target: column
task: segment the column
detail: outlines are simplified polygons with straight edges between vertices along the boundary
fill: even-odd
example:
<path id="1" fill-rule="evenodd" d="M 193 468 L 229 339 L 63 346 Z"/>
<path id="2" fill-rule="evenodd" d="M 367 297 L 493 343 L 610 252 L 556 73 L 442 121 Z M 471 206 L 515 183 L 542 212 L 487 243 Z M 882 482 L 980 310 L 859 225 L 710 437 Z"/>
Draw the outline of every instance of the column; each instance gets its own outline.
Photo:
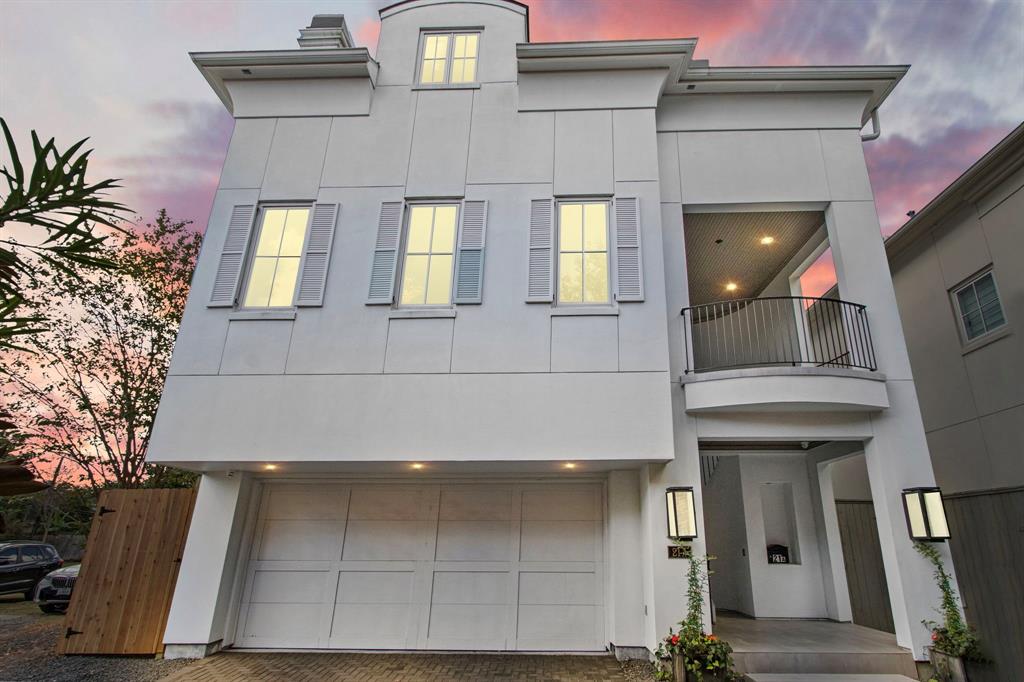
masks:
<path id="1" fill-rule="evenodd" d="M 205 473 L 201 479 L 186 544 L 164 635 L 164 658 L 200 658 L 220 649 L 224 640 L 230 640 L 228 629 L 232 592 L 239 564 L 245 561 L 239 555 L 251 487 L 249 478 L 242 472 Z"/>
<path id="2" fill-rule="evenodd" d="M 935 618 L 940 598 L 929 565 L 914 549 L 907 531 L 900 492 L 907 487 L 934 485 L 934 477 L 893 287 L 873 201 L 835 201 L 826 209 L 826 222 L 842 299 L 865 305 L 879 371 L 885 374 L 890 408 L 871 417 L 873 437 L 865 443 L 865 454 L 898 643 L 913 650 L 915 658 L 923 659 L 931 639 L 921 620 Z M 954 573 L 948 547 L 942 546 L 948 572 Z"/>

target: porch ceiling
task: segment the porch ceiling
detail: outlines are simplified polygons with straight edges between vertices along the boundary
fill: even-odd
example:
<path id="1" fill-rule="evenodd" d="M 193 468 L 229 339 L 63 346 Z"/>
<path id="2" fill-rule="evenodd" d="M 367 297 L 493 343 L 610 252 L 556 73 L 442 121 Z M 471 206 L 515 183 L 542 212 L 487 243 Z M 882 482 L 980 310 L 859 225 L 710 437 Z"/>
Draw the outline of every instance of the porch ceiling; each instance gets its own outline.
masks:
<path id="1" fill-rule="evenodd" d="M 824 223 L 824 215 L 819 211 L 778 211 L 774 212 L 738 212 L 686 213 L 684 230 L 689 281 L 690 305 L 699 305 L 717 301 L 759 296 Z M 729 292 L 725 287 L 730 282 L 737 284 L 737 290 Z M 774 241 L 767 245 L 760 243 L 764 237 L 771 237 Z M 780 295 L 790 295 L 788 289 Z"/>

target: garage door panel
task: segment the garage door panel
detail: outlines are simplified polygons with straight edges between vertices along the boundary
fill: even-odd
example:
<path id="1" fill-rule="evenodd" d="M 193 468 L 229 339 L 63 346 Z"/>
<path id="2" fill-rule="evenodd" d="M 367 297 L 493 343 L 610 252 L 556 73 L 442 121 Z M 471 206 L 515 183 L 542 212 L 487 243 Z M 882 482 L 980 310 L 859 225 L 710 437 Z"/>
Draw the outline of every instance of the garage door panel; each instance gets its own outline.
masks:
<path id="1" fill-rule="evenodd" d="M 342 540 L 345 530 L 345 523 L 341 521 L 301 520 L 289 520 L 267 519 L 264 524 L 257 559 L 262 561 L 289 560 L 313 561 L 320 560 L 338 560 Z"/>
<path id="2" fill-rule="evenodd" d="M 339 648 L 396 649 L 415 647 L 416 610 L 409 604 L 339 604 L 335 606 L 334 616 L 329 646 Z"/>
<path id="3" fill-rule="evenodd" d="M 404 560 L 429 560 L 434 528 L 434 521 L 394 521 L 360 520 L 351 519 L 349 523 L 343 554 L 343 560 L 371 560 L 375 561 Z"/>
<path id="4" fill-rule="evenodd" d="M 592 486 L 576 486 L 572 487 L 554 486 L 543 489 L 524 490 L 522 498 L 522 517 L 524 521 L 550 520 L 569 521 L 596 521 L 602 518 L 598 495 Z"/>
<path id="5" fill-rule="evenodd" d="M 250 598 L 251 603 L 289 603 L 320 604 L 323 599 L 323 581 L 326 575 L 325 571 L 267 570 L 257 570 L 254 574 L 252 592 Z"/>
<path id="6" fill-rule="evenodd" d="M 525 561 L 594 561 L 598 556 L 598 540 L 597 533 L 598 523 L 593 521 L 524 521 L 521 528 L 521 537 L 520 560 Z"/>
<path id="7" fill-rule="evenodd" d="M 437 498 L 438 492 L 434 486 L 421 487 L 399 486 L 369 486 L 352 489 L 349 511 L 349 518 L 355 520 L 419 521 L 426 517 L 433 519 L 436 515 Z"/>
<path id="8" fill-rule="evenodd" d="M 438 525 L 435 559 L 439 561 L 507 561 L 512 559 L 510 541 L 511 524 L 507 521 L 440 521 Z"/>
<path id="9" fill-rule="evenodd" d="M 532 650 L 569 650 L 592 649 L 598 640 L 599 610 L 597 606 L 591 605 L 520 605 L 518 615 L 517 648 Z"/>
<path id="10" fill-rule="evenodd" d="M 254 646 L 301 647 L 315 647 L 318 643 L 318 631 L 323 604 L 309 604 L 251 603 L 249 607 L 244 630 L 244 645 Z"/>
<path id="11" fill-rule="evenodd" d="M 433 578 L 432 604 L 506 604 L 508 600 L 509 574 L 505 572 L 488 572 L 447 571 L 443 572 L 435 572 Z"/>
<path id="12" fill-rule="evenodd" d="M 504 604 L 434 604 L 431 610 L 429 625 L 429 636 L 431 640 L 448 640 L 457 639 L 467 643 L 483 640 L 501 641 L 503 649 L 506 632 L 506 617 L 507 609 Z"/>
<path id="13" fill-rule="evenodd" d="M 325 490 L 307 486 L 296 486 L 277 489 L 271 489 L 263 511 L 265 518 L 272 519 L 337 520 L 343 520 L 346 514 L 347 498 L 345 491 L 333 486 Z"/>
<path id="14" fill-rule="evenodd" d="M 448 488 L 441 491 L 439 517 L 440 521 L 461 521 L 465 520 L 488 521 L 509 521 L 512 517 L 512 490 L 504 487 L 475 487 L 469 488 Z"/>
<path id="15" fill-rule="evenodd" d="M 596 603 L 595 595 L 598 594 L 595 574 L 579 572 L 520 572 L 519 601 L 520 605 L 592 605 Z"/>
<path id="16" fill-rule="evenodd" d="M 339 575 L 336 603 L 407 604 L 413 600 L 414 571 L 341 571 Z"/>

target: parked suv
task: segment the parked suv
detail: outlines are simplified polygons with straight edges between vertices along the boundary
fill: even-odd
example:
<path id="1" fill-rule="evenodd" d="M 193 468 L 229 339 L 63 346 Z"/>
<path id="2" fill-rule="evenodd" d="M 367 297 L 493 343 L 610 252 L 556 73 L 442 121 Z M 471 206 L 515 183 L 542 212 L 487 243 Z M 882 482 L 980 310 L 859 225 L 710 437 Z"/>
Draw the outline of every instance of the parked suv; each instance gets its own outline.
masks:
<path id="1" fill-rule="evenodd" d="M 35 595 L 35 600 L 41 610 L 45 613 L 62 613 L 67 610 L 73 589 L 79 573 L 80 564 L 75 564 L 54 571 L 45 576 L 38 584 Z"/>
<path id="2" fill-rule="evenodd" d="M 63 561 L 54 547 L 48 544 L 25 542 L 0 542 L 0 594 L 23 593 L 26 599 L 33 599 L 36 585 L 44 576 L 63 565 Z"/>

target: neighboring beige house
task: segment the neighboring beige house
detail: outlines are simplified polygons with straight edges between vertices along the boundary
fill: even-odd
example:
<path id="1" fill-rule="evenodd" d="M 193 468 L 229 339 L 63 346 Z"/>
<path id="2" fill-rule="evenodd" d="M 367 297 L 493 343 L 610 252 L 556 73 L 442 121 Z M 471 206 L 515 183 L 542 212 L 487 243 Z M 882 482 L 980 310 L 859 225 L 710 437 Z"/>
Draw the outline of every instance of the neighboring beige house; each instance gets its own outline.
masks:
<path id="1" fill-rule="evenodd" d="M 1024 142 L 1024 124 L 1010 134 L 887 240 L 886 244 L 936 479 L 946 493 L 1024 486 L 1024 339 L 1020 327 L 1024 316 Z"/>
<path id="2" fill-rule="evenodd" d="M 886 246 L 936 479 L 944 492 L 952 536 L 951 547 L 968 619 L 977 629 L 994 664 L 971 672 L 971 680 L 1024 680 L 1024 575 L 1019 567 L 1024 554 L 1024 341 L 1021 331 L 1024 309 L 1024 126 L 1020 125 L 888 239 Z"/>

